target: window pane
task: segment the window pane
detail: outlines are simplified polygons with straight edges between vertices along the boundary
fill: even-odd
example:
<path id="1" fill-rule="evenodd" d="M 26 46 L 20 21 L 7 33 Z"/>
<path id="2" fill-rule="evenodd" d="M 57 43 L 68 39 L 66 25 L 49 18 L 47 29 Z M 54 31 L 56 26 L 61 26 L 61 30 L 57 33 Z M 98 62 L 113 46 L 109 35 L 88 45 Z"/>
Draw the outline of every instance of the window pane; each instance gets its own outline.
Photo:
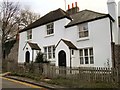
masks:
<path id="1" fill-rule="evenodd" d="M 84 31 L 84 37 L 88 37 L 88 31 Z"/>
<path id="2" fill-rule="evenodd" d="M 74 50 L 72 50 L 72 55 L 74 55 Z"/>
<path id="3" fill-rule="evenodd" d="M 80 64 L 84 64 L 84 62 L 83 57 L 80 57 Z"/>
<path id="4" fill-rule="evenodd" d="M 90 64 L 94 64 L 94 60 L 93 57 L 94 56 L 90 57 Z"/>
<path id="5" fill-rule="evenodd" d="M 47 25 L 47 35 L 55 33 L 54 32 L 54 25 L 55 24 L 51 23 Z"/>
<path id="6" fill-rule="evenodd" d="M 89 64 L 88 59 L 88 57 L 85 57 L 85 64 Z"/>
<path id="7" fill-rule="evenodd" d="M 79 38 L 86 37 L 88 37 L 88 24 L 83 24 L 79 26 Z"/>
<path id="8" fill-rule="evenodd" d="M 51 52 L 51 47 L 52 46 L 48 47 L 48 52 Z"/>
<path id="9" fill-rule="evenodd" d="M 80 50 L 79 51 L 80 56 L 83 56 L 83 50 L 82 49 Z"/>
<path id="10" fill-rule="evenodd" d="M 30 34 L 29 39 L 32 39 L 32 35 L 31 36 Z"/>
<path id="11" fill-rule="evenodd" d="M 47 53 L 47 47 L 44 47 L 44 52 Z"/>
<path id="12" fill-rule="evenodd" d="M 89 50 L 90 55 L 93 55 L 93 49 L 91 47 Z"/>
<path id="13" fill-rule="evenodd" d="M 84 55 L 87 56 L 88 56 L 88 49 L 84 49 Z"/>
<path id="14" fill-rule="evenodd" d="M 32 30 L 28 30 L 27 33 L 27 39 L 32 39 Z"/>
<path id="15" fill-rule="evenodd" d="M 55 46 L 53 46 L 53 58 L 55 58 Z"/>
<path id="16" fill-rule="evenodd" d="M 52 57 L 51 53 L 48 53 L 48 59 L 51 59 Z"/>

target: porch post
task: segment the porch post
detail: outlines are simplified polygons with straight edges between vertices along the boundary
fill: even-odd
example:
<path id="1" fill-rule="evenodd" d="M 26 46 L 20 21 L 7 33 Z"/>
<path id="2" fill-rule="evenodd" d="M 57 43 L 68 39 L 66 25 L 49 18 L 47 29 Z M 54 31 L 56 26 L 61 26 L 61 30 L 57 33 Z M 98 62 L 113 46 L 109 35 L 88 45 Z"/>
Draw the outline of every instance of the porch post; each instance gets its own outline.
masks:
<path id="1" fill-rule="evenodd" d="M 70 73 L 73 73 L 71 71 L 72 65 L 71 58 L 72 60 L 71 55 L 71 48 L 70 51 Z"/>
<path id="2" fill-rule="evenodd" d="M 32 63 L 34 59 L 34 50 L 32 50 Z"/>

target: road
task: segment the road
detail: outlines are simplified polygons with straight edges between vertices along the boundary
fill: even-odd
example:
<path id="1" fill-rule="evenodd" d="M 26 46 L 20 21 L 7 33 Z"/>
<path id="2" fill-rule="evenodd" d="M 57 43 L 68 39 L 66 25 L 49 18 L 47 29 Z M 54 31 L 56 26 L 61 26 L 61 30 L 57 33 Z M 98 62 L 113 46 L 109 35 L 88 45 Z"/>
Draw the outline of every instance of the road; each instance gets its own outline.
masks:
<path id="1" fill-rule="evenodd" d="M 49 89 L 45 89 L 45 88 L 34 85 L 23 82 L 15 80 L 2 77 L 0 77 L 2 80 L 2 88 L 22 88 L 29 90 L 29 89 L 32 90 L 47 90 Z M 1 81 L 0 83 L 1 85 Z M 3 90 L 4 90 L 5 89 L 3 89 Z"/>

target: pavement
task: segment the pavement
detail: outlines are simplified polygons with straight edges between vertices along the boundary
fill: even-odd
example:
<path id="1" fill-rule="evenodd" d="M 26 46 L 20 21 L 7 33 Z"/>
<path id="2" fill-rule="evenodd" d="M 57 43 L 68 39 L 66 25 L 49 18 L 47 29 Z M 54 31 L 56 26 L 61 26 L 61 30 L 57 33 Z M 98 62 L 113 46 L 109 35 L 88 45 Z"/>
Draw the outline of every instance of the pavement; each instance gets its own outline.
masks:
<path id="1" fill-rule="evenodd" d="M 56 85 L 50 84 L 44 82 L 33 80 L 29 78 L 22 77 L 16 76 L 12 76 L 4 74 L 3 78 L 4 77 L 10 79 L 11 79 L 23 82 L 31 84 L 42 87 L 46 88 L 50 90 L 62 89 L 61 90 L 64 88 L 67 88 L 65 87 L 60 86 Z"/>

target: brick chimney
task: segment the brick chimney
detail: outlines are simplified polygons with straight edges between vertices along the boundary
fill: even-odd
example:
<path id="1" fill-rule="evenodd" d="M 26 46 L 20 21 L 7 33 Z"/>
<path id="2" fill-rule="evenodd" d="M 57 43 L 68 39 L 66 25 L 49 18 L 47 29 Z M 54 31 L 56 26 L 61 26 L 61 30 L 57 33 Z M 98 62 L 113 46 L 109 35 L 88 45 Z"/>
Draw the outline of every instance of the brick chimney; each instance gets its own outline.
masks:
<path id="1" fill-rule="evenodd" d="M 71 15 L 76 13 L 79 12 L 79 7 L 77 6 L 77 2 L 75 2 L 75 6 L 74 8 L 74 3 L 72 3 L 72 7 L 71 9 L 69 4 L 68 6 L 68 10 L 66 12 L 70 14 Z"/>

